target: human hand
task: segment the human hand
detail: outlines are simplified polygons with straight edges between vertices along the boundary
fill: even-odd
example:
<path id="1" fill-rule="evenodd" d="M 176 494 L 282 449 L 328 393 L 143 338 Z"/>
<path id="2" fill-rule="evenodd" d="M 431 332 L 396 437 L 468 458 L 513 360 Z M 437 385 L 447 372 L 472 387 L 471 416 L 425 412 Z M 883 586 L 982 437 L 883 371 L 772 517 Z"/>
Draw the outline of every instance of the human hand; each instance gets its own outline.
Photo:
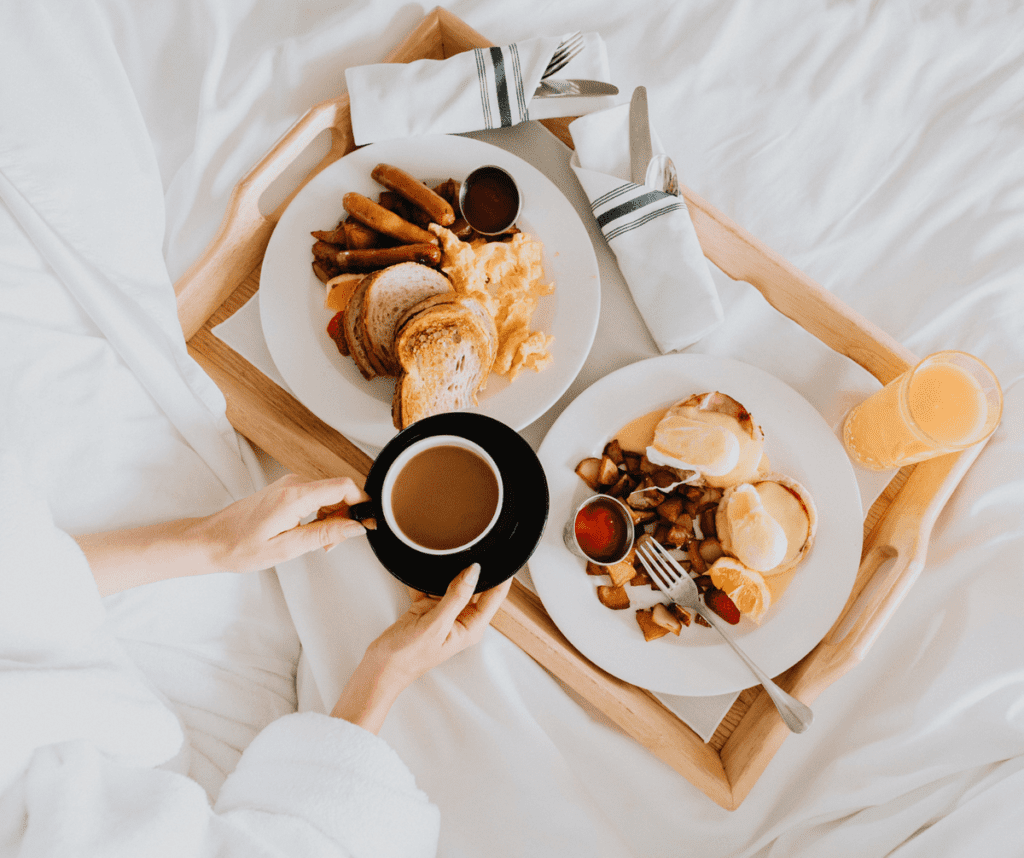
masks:
<path id="1" fill-rule="evenodd" d="M 348 507 L 368 499 L 367 495 L 348 477 L 309 481 L 289 473 L 263 489 L 200 521 L 200 528 L 211 549 L 214 562 L 223 571 L 250 571 L 267 568 L 318 548 L 328 548 L 348 538 L 365 533 L 363 525 L 344 516 Z M 302 520 L 323 507 L 337 507 L 334 513 L 323 519 L 300 524 Z"/>
<path id="2" fill-rule="evenodd" d="M 479 641 L 510 589 L 511 579 L 480 594 L 473 594 L 481 571 L 479 564 L 473 564 L 453 579 L 444 596 L 438 599 L 411 589 L 412 602 L 406 613 L 387 629 L 372 643 L 344 689 L 332 713 L 374 732 L 378 731 L 391 705 L 402 690 L 430 669 Z"/>
<path id="3" fill-rule="evenodd" d="M 412 602 L 407 612 L 371 644 L 367 655 L 377 660 L 381 670 L 406 686 L 430 669 L 479 641 L 510 588 L 512 579 L 479 594 L 474 594 L 480 572 L 480 564 L 474 563 L 453 579 L 444 596 L 439 599 L 411 589 Z"/>

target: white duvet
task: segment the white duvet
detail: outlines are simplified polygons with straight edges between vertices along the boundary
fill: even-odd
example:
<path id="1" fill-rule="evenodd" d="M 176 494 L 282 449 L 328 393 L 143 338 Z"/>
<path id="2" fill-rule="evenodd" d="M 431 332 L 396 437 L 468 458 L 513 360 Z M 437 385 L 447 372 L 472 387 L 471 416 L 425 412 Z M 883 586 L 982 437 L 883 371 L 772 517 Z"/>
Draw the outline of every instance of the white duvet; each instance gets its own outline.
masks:
<path id="1" fill-rule="evenodd" d="M 501 3 L 444 4 L 496 43 L 580 28 L 599 31 L 623 95 L 644 83 L 659 136 L 689 186 L 914 351 L 960 348 L 979 354 L 1000 376 L 1006 397 L 1003 424 L 938 518 L 923 575 L 862 664 L 816 700 L 813 731 L 788 740 L 739 810 L 729 814 L 577 701 L 498 633 L 407 690 L 368 753 L 390 760 L 400 800 L 424 811 L 423 830 L 394 828 L 429 850 L 431 822 L 418 788 L 440 809 L 439 855 L 750 856 L 1012 855 L 1024 852 L 1017 807 L 1024 790 L 1024 419 L 1020 380 L 1024 372 L 1024 118 L 1024 9 L 1012 4 L 694 2 Z M 98 601 L 71 546 L 44 524 L 76 533 L 212 511 L 263 477 L 229 428 L 218 391 L 186 356 L 170 287 L 213 237 L 234 184 L 308 106 L 341 91 L 346 66 L 379 60 L 428 10 L 395 2 L 329 4 L 206 0 L 151 8 L 112 0 L 66 4 L 26 0 L 0 8 L 0 449 L 15 453 L 29 486 L 11 499 L 13 480 L 4 471 L 5 524 L 30 514 L 32 526 L 2 532 L 35 562 L 65 571 L 44 588 L 7 554 L 0 558 L 3 581 L 0 852 L 65 855 L 64 831 L 102 854 L 228 852 L 227 841 L 305 855 L 365 823 L 372 835 L 387 826 L 360 811 L 361 789 L 325 808 L 322 800 L 357 782 L 320 729 L 361 748 L 345 727 L 295 709 L 327 707 L 365 645 L 404 607 L 403 595 L 363 548 L 284 572 L 290 600 L 314 583 L 336 600 L 338 629 L 299 636 L 274 573 L 169 582 Z M 860 373 L 768 307 L 755 289 L 714 272 L 727 319 L 716 335 L 693 348 L 762 365 L 823 408 L 832 389 Z M 636 309 L 611 295 L 603 307 L 599 343 L 573 390 L 652 350 L 648 341 L 616 342 L 615 332 Z M 85 656 L 104 668 L 83 683 L 80 709 L 46 704 L 76 697 L 70 673 L 45 697 L 22 671 L 30 641 L 32 664 L 74 668 Z M 292 791 L 267 766 L 320 765 L 323 790 Z M 301 646 L 334 669 L 330 677 L 299 669 Z M 107 719 L 83 704 L 119 699 Z M 539 439 L 551 414 L 526 434 Z"/>

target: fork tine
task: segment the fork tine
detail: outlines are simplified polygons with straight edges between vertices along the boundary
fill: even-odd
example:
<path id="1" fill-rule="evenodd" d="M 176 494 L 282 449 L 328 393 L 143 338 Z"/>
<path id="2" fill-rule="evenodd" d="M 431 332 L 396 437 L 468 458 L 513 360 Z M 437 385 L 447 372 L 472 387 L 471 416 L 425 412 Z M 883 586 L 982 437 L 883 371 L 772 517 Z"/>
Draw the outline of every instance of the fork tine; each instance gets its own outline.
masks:
<path id="1" fill-rule="evenodd" d="M 648 573 L 655 581 L 662 590 L 670 587 L 673 582 L 666 572 L 661 561 L 661 558 L 648 547 L 649 543 L 645 542 L 637 547 L 637 554 Z"/>
<path id="2" fill-rule="evenodd" d="M 562 41 L 553 54 L 541 78 L 546 78 L 559 71 L 581 52 L 584 46 L 582 33 L 578 31 Z"/>
<path id="3" fill-rule="evenodd" d="M 668 551 L 665 547 L 655 540 L 650 541 L 654 547 L 654 553 L 660 556 L 666 565 L 670 566 L 672 570 L 680 576 L 689 574 Z"/>
<path id="4" fill-rule="evenodd" d="M 555 69 L 553 69 L 552 73 L 556 72 L 565 67 L 568 63 L 582 52 L 585 46 L 584 46 L 581 35 L 578 42 L 567 49 L 560 59 Z"/>
<path id="5" fill-rule="evenodd" d="M 582 35 L 581 31 L 576 31 L 563 39 L 556 48 L 551 58 L 551 61 L 558 61 L 568 52 L 572 50 L 582 43 Z"/>

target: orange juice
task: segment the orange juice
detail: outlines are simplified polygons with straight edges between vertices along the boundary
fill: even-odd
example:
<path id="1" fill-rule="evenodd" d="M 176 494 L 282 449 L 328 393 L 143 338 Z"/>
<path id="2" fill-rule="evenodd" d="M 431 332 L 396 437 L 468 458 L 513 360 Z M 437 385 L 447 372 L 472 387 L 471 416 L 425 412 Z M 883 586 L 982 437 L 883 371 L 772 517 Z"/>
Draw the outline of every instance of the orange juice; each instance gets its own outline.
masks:
<path id="1" fill-rule="evenodd" d="M 914 373 L 907 388 L 907 405 L 914 422 L 921 431 L 944 447 L 954 447 L 969 444 L 980 436 L 985 423 L 987 409 L 984 393 L 979 382 L 966 370 L 956 365 L 934 363 Z"/>
<path id="2" fill-rule="evenodd" d="M 1001 392 L 997 381 L 989 369 L 977 359 L 960 352 L 941 352 L 927 358 L 916 367 L 902 374 L 849 412 L 843 428 L 843 440 L 848 453 L 855 462 L 871 469 L 882 470 L 897 467 L 962 449 L 986 438 L 996 428 L 1001 412 Z"/>

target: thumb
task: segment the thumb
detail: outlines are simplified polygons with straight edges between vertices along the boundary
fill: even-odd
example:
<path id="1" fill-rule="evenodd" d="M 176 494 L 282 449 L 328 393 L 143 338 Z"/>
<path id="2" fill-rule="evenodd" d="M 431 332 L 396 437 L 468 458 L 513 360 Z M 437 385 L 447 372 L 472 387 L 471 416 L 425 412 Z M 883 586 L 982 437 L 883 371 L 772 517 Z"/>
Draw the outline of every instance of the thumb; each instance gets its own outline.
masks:
<path id="1" fill-rule="evenodd" d="M 479 563 L 473 563 L 456 576 L 449 585 L 445 594 L 437 605 L 435 612 L 438 622 L 449 626 L 455 623 L 461 612 L 469 603 L 474 593 L 480 574 L 481 568 Z"/>

